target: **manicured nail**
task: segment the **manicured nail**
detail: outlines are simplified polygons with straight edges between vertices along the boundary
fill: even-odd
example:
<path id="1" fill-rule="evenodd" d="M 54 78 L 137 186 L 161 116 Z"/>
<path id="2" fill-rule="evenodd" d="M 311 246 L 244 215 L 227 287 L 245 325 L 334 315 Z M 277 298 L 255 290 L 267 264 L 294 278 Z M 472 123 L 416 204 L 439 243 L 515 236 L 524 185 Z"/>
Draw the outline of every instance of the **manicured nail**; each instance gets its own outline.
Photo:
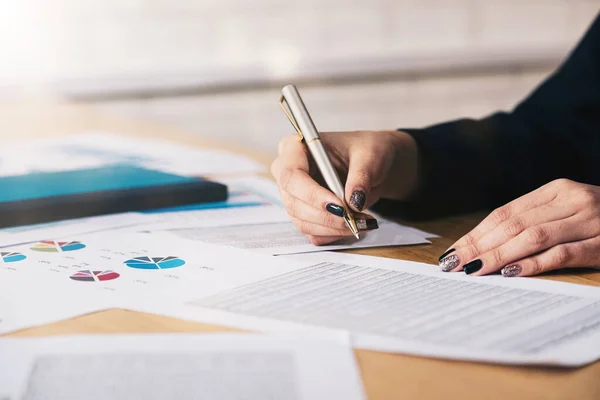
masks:
<path id="1" fill-rule="evenodd" d="M 343 217 L 344 213 L 344 208 L 338 205 L 332 203 L 328 203 L 325 208 L 330 213 L 339 217 Z"/>
<path id="2" fill-rule="evenodd" d="M 439 265 L 442 271 L 447 272 L 452 270 L 457 267 L 460 263 L 460 259 L 459 256 L 454 254 L 455 255 L 450 255 L 444 258 L 440 261 Z"/>
<path id="3" fill-rule="evenodd" d="M 358 229 L 362 231 L 363 230 L 373 230 L 378 229 L 378 223 L 376 219 L 360 219 L 356 221 Z"/>
<path id="4" fill-rule="evenodd" d="M 448 250 L 439 257 L 438 261 L 441 262 L 442 260 L 443 259 L 451 253 L 455 251 L 455 248 L 452 248 Z"/>
<path id="5" fill-rule="evenodd" d="M 521 266 L 517 264 L 513 264 L 502 268 L 501 273 L 504 277 L 513 277 L 517 276 L 522 272 L 522 268 Z"/>
<path id="6" fill-rule="evenodd" d="M 350 199 L 350 203 L 353 207 L 359 211 L 360 211 L 364 208 L 366 199 L 366 195 L 364 191 L 362 190 L 357 189 L 352 192 Z"/>
<path id="7" fill-rule="evenodd" d="M 466 274 L 471 274 L 478 271 L 482 268 L 483 264 L 481 260 L 477 259 L 475 260 L 470 262 L 464 265 L 463 269 Z"/>

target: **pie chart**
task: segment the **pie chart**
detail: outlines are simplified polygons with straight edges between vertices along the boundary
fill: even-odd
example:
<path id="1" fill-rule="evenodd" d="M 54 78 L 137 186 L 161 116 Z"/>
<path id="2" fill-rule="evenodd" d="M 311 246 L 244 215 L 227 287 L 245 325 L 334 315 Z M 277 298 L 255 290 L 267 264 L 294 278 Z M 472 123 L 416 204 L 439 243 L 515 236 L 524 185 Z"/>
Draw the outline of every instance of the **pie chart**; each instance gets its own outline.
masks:
<path id="1" fill-rule="evenodd" d="M 70 276 L 70 279 L 78 281 L 91 282 L 106 281 L 113 280 L 119 277 L 121 275 L 116 272 L 109 270 L 105 270 L 101 271 L 99 270 L 95 271 L 89 270 L 82 270 Z"/>
<path id="2" fill-rule="evenodd" d="M 16 252 L 0 252 L 0 256 L 1 260 L 5 263 L 17 262 L 26 259 L 26 256 L 20 253 Z"/>
<path id="3" fill-rule="evenodd" d="M 82 249 L 86 247 L 83 243 L 76 241 L 61 242 L 57 241 L 42 241 L 30 248 L 34 251 L 45 252 L 63 252 L 74 251 Z"/>
<path id="4" fill-rule="evenodd" d="M 145 256 L 143 257 L 138 257 L 128 260 L 124 262 L 128 267 L 139 269 L 153 269 L 151 270 L 176 268 L 184 265 L 185 261 L 180 258 L 175 256 L 161 257 L 149 257 Z"/>

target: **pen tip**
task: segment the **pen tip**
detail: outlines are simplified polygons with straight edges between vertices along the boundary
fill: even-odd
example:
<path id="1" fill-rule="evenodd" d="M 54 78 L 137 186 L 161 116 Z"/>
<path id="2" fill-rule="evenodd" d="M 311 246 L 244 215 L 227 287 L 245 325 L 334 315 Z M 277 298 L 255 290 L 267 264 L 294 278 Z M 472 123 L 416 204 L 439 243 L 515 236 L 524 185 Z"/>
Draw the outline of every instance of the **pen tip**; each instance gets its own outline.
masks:
<path id="1" fill-rule="evenodd" d="M 359 233 L 354 233 L 354 235 L 356 239 L 360 239 Z"/>

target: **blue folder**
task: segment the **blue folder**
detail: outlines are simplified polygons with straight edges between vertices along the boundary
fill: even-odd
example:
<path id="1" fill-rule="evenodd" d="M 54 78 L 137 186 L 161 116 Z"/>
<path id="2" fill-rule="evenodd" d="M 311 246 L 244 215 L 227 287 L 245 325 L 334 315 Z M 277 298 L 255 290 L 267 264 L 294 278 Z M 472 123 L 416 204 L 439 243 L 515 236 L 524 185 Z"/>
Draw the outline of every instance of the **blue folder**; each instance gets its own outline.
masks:
<path id="1" fill-rule="evenodd" d="M 0 177 L 0 227 L 5 227 L 122 212 L 136 211 L 209 202 L 222 201 L 227 199 L 227 187 L 221 184 L 197 178 L 181 176 L 128 165 L 114 165 L 98 168 L 60 172 L 36 173 L 16 176 Z"/>

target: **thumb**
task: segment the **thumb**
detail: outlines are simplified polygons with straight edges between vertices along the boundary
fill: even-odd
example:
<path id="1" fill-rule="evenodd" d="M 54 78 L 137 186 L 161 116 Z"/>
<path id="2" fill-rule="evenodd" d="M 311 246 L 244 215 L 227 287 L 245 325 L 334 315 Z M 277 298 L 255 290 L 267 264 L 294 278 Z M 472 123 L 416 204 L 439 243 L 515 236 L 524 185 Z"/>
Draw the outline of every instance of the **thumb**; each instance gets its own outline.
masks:
<path id="1" fill-rule="evenodd" d="M 361 212 L 367 204 L 372 204 L 371 198 L 374 194 L 372 188 L 379 183 L 381 172 L 382 160 L 371 154 L 367 154 L 363 152 L 356 152 L 350 159 L 348 171 L 348 175 L 345 187 L 345 195 L 348 205 L 355 211 Z"/>

